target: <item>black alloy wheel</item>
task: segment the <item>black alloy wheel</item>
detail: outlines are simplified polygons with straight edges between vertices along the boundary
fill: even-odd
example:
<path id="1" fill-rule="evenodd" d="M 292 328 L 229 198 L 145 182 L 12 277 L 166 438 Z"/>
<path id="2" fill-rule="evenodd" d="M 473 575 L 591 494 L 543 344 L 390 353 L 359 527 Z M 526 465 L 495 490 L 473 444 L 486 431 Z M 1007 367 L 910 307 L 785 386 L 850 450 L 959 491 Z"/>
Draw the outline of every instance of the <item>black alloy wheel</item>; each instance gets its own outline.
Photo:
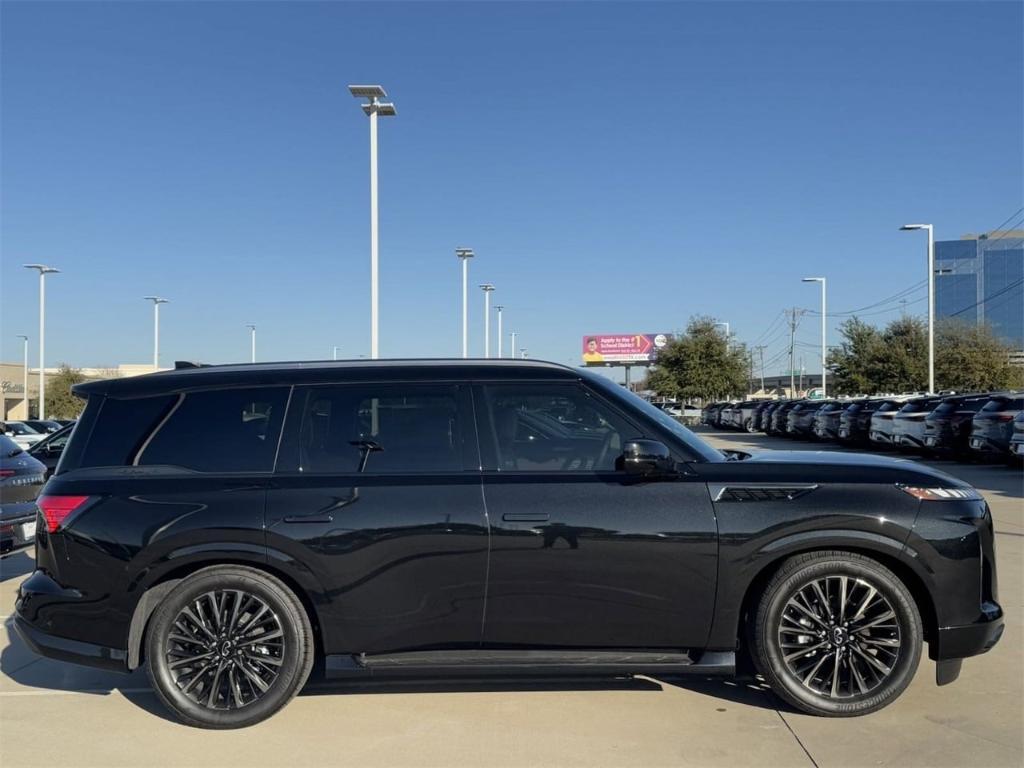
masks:
<path id="1" fill-rule="evenodd" d="M 751 638 L 756 666 L 778 695 L 796 708 L 812 714 L 832 716 L 854 716 L 878 710 L 897 698 L 909 684 L 920 661 L 922 641 L 921 617 L 912 596 L 894 572 L 868 557 L 848 552 L 818 552 L 795 556 L 782 564 L 765 589 L 753 621 Z"/>
<path id="2" fill-rule="evenodd" d="M 156 692 L 166 706 L 186 724 L 209 728 L 234 728 L 249 726 L 277 712 L 296 694 L 309 675 L 313 660 L 312 630 L 302 602 L 282 583 L 268 574 L 240 566 L 219 566 L 199 571 L 176 586 L 155 611 L 146 634 L 147 667 Z"/>

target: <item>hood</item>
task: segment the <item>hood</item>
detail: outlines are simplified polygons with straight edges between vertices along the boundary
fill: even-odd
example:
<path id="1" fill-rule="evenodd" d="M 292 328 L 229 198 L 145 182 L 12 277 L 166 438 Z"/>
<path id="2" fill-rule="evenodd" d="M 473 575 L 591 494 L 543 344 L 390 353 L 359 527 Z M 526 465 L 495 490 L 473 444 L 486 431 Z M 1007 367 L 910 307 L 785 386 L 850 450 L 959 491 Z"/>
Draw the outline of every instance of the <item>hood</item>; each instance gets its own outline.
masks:
<path id="1" fill-rule="evenodd" d="M 968 485 L 957 478 L 908 458 L 897 458 L 880 455 L 833 451 L 790 451 L 774 450 L 750 454 L 752 455 L 742 463 L 763 463 L 800 464 L 817 467 L 849 467 L 895 471 L 908 476 L 915 475 L 923 480 L 940 480 L 943 487 L 963 487 Z"/>

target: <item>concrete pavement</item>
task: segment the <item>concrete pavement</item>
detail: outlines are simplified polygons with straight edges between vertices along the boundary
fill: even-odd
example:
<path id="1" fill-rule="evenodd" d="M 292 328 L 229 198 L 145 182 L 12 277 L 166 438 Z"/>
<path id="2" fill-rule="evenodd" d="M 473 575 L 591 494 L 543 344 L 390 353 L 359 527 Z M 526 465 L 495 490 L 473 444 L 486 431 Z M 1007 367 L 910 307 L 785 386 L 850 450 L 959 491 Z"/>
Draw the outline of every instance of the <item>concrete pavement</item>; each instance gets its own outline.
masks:
<path id="1" fill-rule="evenodd" d="M 878 713 L 855 719 L 829 720 L 795 714 L 757 684 L 714 679 L 603 681 L 522 681 L 356 687 L 313 682 L 286 710 L 265 723 L 243 731 L 211 732 L 182 727 L 166 717 L 142 673 L 120 676 L 36 658 L 25 648 L 8 624 L 17 585 L 32 568 L 30 554 L 18 553 L 0 561 L 0 612 L 6 626 L 0 637 L 0 763 L 6 768 L 22 766 L 290 766 L 720 766 L 1019 766 L 1023 764 L 1024 681 L 1021 616 L 1024 605 L 1024 505 L 1021 472 L 998 466 L 969 466 L 938 461 L 936 465 L 983 489 L 996 518 L 1000 600 L 1008 614 L 1006 634 L 992 653 L 966 661 L 959 681 L 941 690 L 934 685 L 934 664 L 924 660 L 914 683 L 897 703 Z M 813 446 L 758 435 L 705 433 L 719 447 L 770 449 Z"/>

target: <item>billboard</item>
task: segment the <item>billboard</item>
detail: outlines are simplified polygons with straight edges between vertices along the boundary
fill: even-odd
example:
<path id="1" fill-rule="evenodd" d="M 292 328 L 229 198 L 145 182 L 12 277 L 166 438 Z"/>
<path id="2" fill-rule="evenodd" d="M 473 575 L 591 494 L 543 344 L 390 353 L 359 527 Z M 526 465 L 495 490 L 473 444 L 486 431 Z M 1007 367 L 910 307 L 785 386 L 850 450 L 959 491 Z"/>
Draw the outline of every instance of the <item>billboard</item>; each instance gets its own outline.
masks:
<path id="1" fill-rule="evenodd" d="M 609 334 L 584 336 L 582 343 L 582 360 L 587 366 L 646 365 L 655 361 L 658 353 L 672 338 L 671 334 L 658 333 L 648 334 Z"/>

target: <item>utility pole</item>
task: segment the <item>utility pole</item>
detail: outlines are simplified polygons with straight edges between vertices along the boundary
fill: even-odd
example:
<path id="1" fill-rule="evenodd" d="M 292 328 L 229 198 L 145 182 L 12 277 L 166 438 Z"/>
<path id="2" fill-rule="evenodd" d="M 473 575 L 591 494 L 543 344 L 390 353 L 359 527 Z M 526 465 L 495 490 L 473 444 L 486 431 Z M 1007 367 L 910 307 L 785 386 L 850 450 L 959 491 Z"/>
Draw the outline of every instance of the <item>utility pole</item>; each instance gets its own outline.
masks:
<path id="1" fill-rule="evenodd" d="M 763 393 L 765 389 L 764 378 L 764 350 L 766 349 L 766 345 L 758 345 L 753 348 L 759 352 L 760 362 L 760 391 Z"/>
<path id="2" fill-rule="evenodd" d="M 790 310 L 785 310 L 786 315 L 789 317 L 790 335 L 789 355 L 791 380 L 790 396 L 795 398 L 796 390 L 795 361 L 795 332 L 799 322 L 800 317 L 804 314 L 805 310 L 794 307 Z"/>

